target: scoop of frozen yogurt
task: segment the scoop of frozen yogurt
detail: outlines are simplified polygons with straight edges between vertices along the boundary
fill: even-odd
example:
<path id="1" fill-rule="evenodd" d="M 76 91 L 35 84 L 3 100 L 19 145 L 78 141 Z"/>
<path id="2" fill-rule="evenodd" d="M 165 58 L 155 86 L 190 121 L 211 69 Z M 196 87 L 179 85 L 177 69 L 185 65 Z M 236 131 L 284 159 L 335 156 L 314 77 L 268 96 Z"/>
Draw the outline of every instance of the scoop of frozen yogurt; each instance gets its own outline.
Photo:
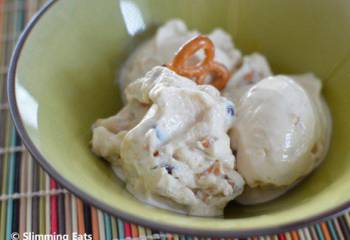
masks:
<path id="1" fill-rule="evenodd" d="M 127 185 L 127 189 L 138 198 L 154 205 L 193 215 L 208 216 L 215 216 L 222 215 L 225 205 L 242 192 L 244 183 L 241 177 L 235 170 L 235 158 L 230 147 L 230 141 L 227 131 L 231 128 L 235 118 L 235 108 L 233 103 L 220 95 L 219 91 L 210 85 L 198 85 L 191 80 L 178 75 L 165 67 L 155 67 L 143 77 L 130 84 L 126 89 L 126 93 L 128 104 L 116 116 L 96 122 L 93 129 L 93 136 L 92 145 L 95 153 L 117 163 L 123 174 Z"/>
<path id="2" fill-rule="evenodd" d="M 237 169 L 246 181 L 247 186 L 243 194 L 238 198 L 239 202 L 246 204 L 253 204 L 270 200 L 281 195 L 317 167 L 324 157 L 327 150 L 330 131 L 329 114 L 326 107 L 322 102 L 320 95 L 321 86 L 319 80 L 312 75 L 304 75 L 297 77 L 280 76 L 268 77 L 258 82 L 242 95 L 239 101 L 237 119 L 230 133 L 233 147 L 237 152 Z"/>

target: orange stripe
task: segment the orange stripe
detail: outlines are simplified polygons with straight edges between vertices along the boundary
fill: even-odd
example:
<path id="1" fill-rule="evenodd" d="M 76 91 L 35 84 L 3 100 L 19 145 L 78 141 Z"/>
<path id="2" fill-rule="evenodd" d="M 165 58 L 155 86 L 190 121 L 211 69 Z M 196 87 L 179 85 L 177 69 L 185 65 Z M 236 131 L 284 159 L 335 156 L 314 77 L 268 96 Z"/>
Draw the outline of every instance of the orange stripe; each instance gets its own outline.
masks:
<path id="1" fill-rule="evenodd" d="M 291 235 L 293 240 L 299 240 L 299 237 L 297 232 L 295 231 L 291 231 Z"/>
<path id="2" fill-rule="evenodd" d="M 171 234 L 166 234 L 167 236 L 167 240 L 173 240 L 174 238 L 175 237 Z"/>
<path id="3" fill-rule="evenodd" d="M 138 230 L 136 225 L 132 224 L 131 225 L 131 231 L 132 237 L 136 237 L 137 239 L 138 235 Z"/>
<path id="4" fill-rule="evenodd" d="M 83 204 L 81 200 L 77 198 L 77 212 L 78 226 L 78 230 L 79 234 L 82 234 L 82 236 L 85 232 L 84 215 L 84 213 Z"/>
<path id="5" fill-rule="evenodd" d="M 327 240 L 331 240 L 330 234 L 327 227 L 326 222 L 325 224 L 324 222 L 320 224 L 322 230 L 324 234 L 324 239 Z"/>
<path id="6" fill-rule="evenodd" d="M 95 240 L 99 240 L 99 235 L 100 237 L 99 230 L 99 225 L 97 211 L 94 207 L 91 207 L 91 211 L 92 225 L 92 231 L 93 239 Z"/>

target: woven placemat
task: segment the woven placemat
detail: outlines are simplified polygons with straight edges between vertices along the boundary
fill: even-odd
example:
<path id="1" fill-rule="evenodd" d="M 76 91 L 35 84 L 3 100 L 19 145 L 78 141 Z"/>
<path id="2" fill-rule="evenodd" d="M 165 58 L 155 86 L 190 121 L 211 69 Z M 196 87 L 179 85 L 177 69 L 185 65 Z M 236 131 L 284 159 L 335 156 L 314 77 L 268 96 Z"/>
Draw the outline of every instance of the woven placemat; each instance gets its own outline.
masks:
<path id="1" fill-rule="evenodd" d="M 68 192 L 46 174 L 31 157 L 23 145 L 11 121 L 6 96 L 6 82 L 7 68 L 13 48 L 20 33 L 28 20 L 43 3 L 43 0 L 0 0 L 0 96 L 1 102 L 0 111 L 0 239 L 13 239 L 26 233 L 30 234 L 61 234 L 84 233 L 92 235 L 93 239 L 199 239 L 195 237 L 181 236 L 174 234 L 161 232 L 125 222 L 118 218 L 109 215 L 86 204 Z M 253 237 L 248 239 L 335 239 L 350 239 L 350 215 L 347 213 L 341 216 L 319 224 L 287 233 L 270 236 L 263 236 Z M 56 239 L 54 238 L 39 238 L 43 239 Z"/>

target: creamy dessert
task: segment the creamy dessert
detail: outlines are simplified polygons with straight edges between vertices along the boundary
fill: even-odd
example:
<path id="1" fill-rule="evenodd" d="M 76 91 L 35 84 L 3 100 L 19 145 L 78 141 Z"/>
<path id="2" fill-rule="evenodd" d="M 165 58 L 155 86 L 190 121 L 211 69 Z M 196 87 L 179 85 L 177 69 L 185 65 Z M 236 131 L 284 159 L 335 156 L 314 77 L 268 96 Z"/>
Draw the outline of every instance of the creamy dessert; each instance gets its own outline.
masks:
<path id="1" fill-rule="evenodd" d="M 263 79 L 254 85 L 240 98 L 237 111 L 237 119 L 231 132 L 231 143 L 237 154 L 237 169 L 244 178 L 247 185 L 244 192 L 237 200 L 245 204 L 253 204 L 267 201 L 277 197 L 282 194 L 318 166 L 327 151 L 329 130 L 330 123 L 328 119 L 329 114 L 320 97 L 320 82 L 311 75 L 304 75 L 299 81 L 307 80 L 308 86 L 304 87 L 291 77 L 279 75 Z"/>
<path id="2" fill-rule="evenodd" d="M 129 192 L 140 200 L 155 206 L 186 214 L 200 216 L 221 216 L 228 201 L 234 200 L 244 204 L 257 204 L 275 199 L 296 185 L 319 165 L 325 157 L 329 145 L 331 129 L 331 117 L 326 104 L 321 95 L 322 82 L 311 73 L 299 75 L 274 75 L 265 57 L 258 53 L 242 56 L 241 51 L 236 48 L 229 34 L 218 28 L 205 36 L 196 31 L 189 31 L 182 20 L 171 20 L 159 28 L 154 37 L 144 43 L 133 52 L 122 69 L 118 81 L 125 97 L 125 106 L 114 116 L 96 121 L 93 126 L 92 151 L 110 162 L 117 175 L 124 181 Z"/>
<path id="3" fill-rule="evenodd" d="M 122 178 L 126 181 L 127 189 L 139 199 L 155 205 L 172 209 L 184 213 L 201 216 L 218 216 L 223 214 L 223 210 L 226 204 L 242 192 L 244 183 L 242 177 L 235 171 L 235 158 L 230 147 L 230 140 L 227 132 L 232 126 L 235 116 L 235 108 L 232 102 L 220 96 L 219 91 L 210 85 L 198 85 L 190 79 L 182 77 L 165 67 L 155 67 L 143 77 L 130 84 L 125 90 L 128 103 L 117 115 L 107 119 L 99 120 L 94 124 L 92 144 L 93 150 L 97 155 L 104 157 L 113 163 L 123 174 Z"/>

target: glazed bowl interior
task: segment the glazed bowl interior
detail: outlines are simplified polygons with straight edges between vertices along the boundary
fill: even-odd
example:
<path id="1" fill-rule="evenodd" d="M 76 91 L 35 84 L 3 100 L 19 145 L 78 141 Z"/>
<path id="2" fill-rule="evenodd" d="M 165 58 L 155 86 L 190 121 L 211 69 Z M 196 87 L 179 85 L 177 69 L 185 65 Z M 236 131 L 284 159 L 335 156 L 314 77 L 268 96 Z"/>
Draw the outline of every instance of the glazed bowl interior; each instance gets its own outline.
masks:
<path id="1" fill-rule="evenodd" d="M 81 0 L 69 1 L 61 0 L 51 4 L 25 34 L 14 58 L 13 73 L 12 106 L 16 123 L 32 152 L 50 173 L 72 191 L 94 205 L 131 221 L 163 229 L 197 234 L 203 232 L 213 233 L 258 231 L 282 225 L 287 225 L 324 215 L 350 202 L 350 149 L 349 145 L 350 127 L 350 40 L 350 2 L 318 0 L 307 1 L 281 0 L 264 1 L 254 0 L 196 0 L 192 1 L 184 0 L 171 1 L 157 0 L 106 0 L 102 2 L 93 0 Z M 294 190 L 274 201 L 264 204 L 246 207 L 230 204 L 225 210 L 225 217 L 221 219 L 189 217 L 148 206 L 136 200 L 124 190 L 123 185 L 114 175 L 108 165 L 90 152 L 91 125 L 96 119 L 114 114 L 122 105 L 120 92 L 113 82 L 116 70 L 135 46 L 155 32 L 155 27 L 171 18 L 182 18 L 189 26 L 205 33 L 218 26 L 232 34 L 236 45 L 246 53 L 258 51 L 266 55 L 275 73 L 301 73 L 311 71 L 324 80 L 323 93 L 329 105 L 333 118 L 333 130 L 331 146 L 326 160 L 316 171 Z"/>

